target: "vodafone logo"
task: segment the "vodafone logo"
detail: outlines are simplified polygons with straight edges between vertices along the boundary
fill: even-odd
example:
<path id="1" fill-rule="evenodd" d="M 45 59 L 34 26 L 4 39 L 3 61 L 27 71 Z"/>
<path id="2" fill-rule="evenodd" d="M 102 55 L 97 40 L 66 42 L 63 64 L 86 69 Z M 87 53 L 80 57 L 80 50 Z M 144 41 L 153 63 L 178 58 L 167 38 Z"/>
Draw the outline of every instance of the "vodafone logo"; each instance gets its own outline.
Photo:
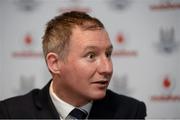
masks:
<path id="1" fill-rule="evenodd" d="M 24 42 L 26 45 L 32 45 L 33 40 L 32 42 L 32 36 L 29 34 L 28 33 L 25 37 Z"/>
<path id="2" fill-rule="evenodd" d="M 160 94 L 158 95 L 152 95 L 151 97 L 151 101 L 180 101 L 180 95 L 175 94 L 176 84 L 176 83 L 175 79 L 167 75 L 160 81 Z"/>
<path id="3" fill-rule="evenodd" d="M 175 80 L 169 76 L 165 76 L 163 80 L 162 78 L 161 85 L 162 85 L 161 90 L 163 95 L 167 95 L 172 94 L 173 90 L 175 87 Z"/>
<path id="4" fill-rule="evenodd" d="M 27 58 L 31 57 L 29 58 L 35 58 L 42 57 L 42 53 L 35 50 L 35 40 L 32 35 L 33 34 L 28 33 L 26 34 L 25 35 L 21 41 L 21 43 L 19 44 L 22 49 L 23 50 L 13 52 L 12 55 L 12 57 L 17 58 L 21 57 L 25 58 L 29 57 Z"/>
<path id="5" fill-rule="evenodd" d="M 172 84 L 169 78 L 167 77 L 169 76 L 165 77 L 165 78 L 162 83 L 162 84 L 165 89 L 169 89 L 172 85 Z"/>
<path id="6" fill-rule="evenodd" d="M 125 43 L 125 39 L 123 35 L 124 34 L 119 33 L 117 36 L 116 41 L 117 43 L 122 45 L 123 44 Z"/>
<path id="7" fill-rule="evenodd" d="M 150 4 L 150 9 L 155 10 L 171 10 L 180 9 L 180 2 L 171 0 L 163 0 L 158 3 L 151 5 Z"/>
<path id="8" fill-rule="evenodd" d="M 164 88 L 169 88 L 171 85 L 171 83 L 169 79 L 168 78 L 164 78 L 166 79 L 163 81 L 163 84 Z"/>
<path id="9" fill-rule="evenodd" d="M 128 39 L 126 39 L 124 34 L 122 33 L 117 33 L 117 36 L 115 38 L 115 47 L 116 45 L 115 49 L 112 54 L 114 57 L 119 57 L 117 56 L 123 57 L 121 56 L 126 57 L 134 57 L 138 56 L 138 55 L 137 51 L 128 49 L 128 42 L 130 42 L 126 40 Z"/>

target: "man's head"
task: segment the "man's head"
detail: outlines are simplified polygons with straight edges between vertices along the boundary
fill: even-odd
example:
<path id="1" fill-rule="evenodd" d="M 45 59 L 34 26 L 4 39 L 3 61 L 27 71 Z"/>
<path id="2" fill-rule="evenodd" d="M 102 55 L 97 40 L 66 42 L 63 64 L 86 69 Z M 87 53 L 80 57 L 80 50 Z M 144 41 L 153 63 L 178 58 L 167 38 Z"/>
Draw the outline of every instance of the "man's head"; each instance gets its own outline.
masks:
<path id="1" fill-rule="evenodd" d="M 89 30 L 104 29 L 104 26 L 98 19 L 94 18 L 83 12 L 79 12 L 73 11 L 72 12 L 68 12 L 61 15 L 57 16 L 53 19 L 47 23 L 47 27 L 45 31 L 45 33 L 43 37 L 43 51 L 45 58 L 49 52 L 53 52 L 57 54 L 58 54 L 61 59 L 65 59 L 66 55 L 68 54 L 68 50 L 70 39 L 72 34 L 72 30 L 77 26 L 84 30 Z"/>
<path id="2" fill-rule="evenodd" d="M 75 106 L 80 106 L 92 100 L 100 99 L 104 97 L 113 72 L 111 57 L 112 49 L 112 45 L 109 38 L 108 34 L 104 28 L 103 24 L 95 18 L 93 18 L 88 15 L 84 13 L 78 12 L 70 12 L 57 17 L 49 22 L 44 36 L 43 45 L 44 52 L 49 70 L 51 71 L 53 78 L 53 89 L 57 96 L 63 100 Z"/>

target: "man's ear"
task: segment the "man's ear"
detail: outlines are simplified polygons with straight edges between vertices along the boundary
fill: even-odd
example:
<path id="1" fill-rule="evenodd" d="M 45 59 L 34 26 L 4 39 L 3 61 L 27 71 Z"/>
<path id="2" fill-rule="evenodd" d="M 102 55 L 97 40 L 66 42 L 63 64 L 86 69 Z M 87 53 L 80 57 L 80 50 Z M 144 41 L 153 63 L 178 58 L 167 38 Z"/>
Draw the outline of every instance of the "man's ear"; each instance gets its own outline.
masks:
<path id="1" fill-rule="evenodd" d="M 46 59 L 47 64 L 50 71 L 55 74 L 59 74 L 60 72 L 60 65 L 58 57 L 59 56 L 55 53 L 51 52 L 47 54 Z"/>

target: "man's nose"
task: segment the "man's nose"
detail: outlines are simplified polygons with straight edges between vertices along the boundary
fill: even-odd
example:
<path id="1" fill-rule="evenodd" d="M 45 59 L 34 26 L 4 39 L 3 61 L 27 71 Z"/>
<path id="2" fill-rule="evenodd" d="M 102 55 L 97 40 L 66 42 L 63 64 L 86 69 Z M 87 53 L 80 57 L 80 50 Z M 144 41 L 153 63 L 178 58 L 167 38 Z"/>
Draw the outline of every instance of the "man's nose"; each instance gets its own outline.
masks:
<path id="1" fill-rule="evenodd" d="M 104 74 L 111 75 L 113 71 L 113 69 L 112 62 L 110 58 L 105 57 L 100 60 L 100 65 L 99 63 L 98 69 L 100 74 Z"/>

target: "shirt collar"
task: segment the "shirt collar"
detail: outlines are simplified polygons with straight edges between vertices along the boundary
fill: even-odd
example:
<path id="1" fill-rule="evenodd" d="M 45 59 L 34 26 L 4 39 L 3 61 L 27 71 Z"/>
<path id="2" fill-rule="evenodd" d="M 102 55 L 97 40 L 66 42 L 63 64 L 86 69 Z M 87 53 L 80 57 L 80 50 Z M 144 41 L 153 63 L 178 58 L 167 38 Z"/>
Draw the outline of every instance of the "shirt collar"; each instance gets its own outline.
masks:
<path id="1" fill-rule="evenodd" d="M 53 80 L 50 85 L 50 86 L 49 90 L 50 96 L 55 107 L 60 116 L 60 118 L 65 119 L 68 115 L 75 107 L 69 104 L 61 99 L 54 93 L 52 85 L 53 84 Z M 89 113 L 92 106 L 92 102 L 89 102 L 89 103 L 79 108 L 84 110 L 87 111 L 87 113 Z"/>

